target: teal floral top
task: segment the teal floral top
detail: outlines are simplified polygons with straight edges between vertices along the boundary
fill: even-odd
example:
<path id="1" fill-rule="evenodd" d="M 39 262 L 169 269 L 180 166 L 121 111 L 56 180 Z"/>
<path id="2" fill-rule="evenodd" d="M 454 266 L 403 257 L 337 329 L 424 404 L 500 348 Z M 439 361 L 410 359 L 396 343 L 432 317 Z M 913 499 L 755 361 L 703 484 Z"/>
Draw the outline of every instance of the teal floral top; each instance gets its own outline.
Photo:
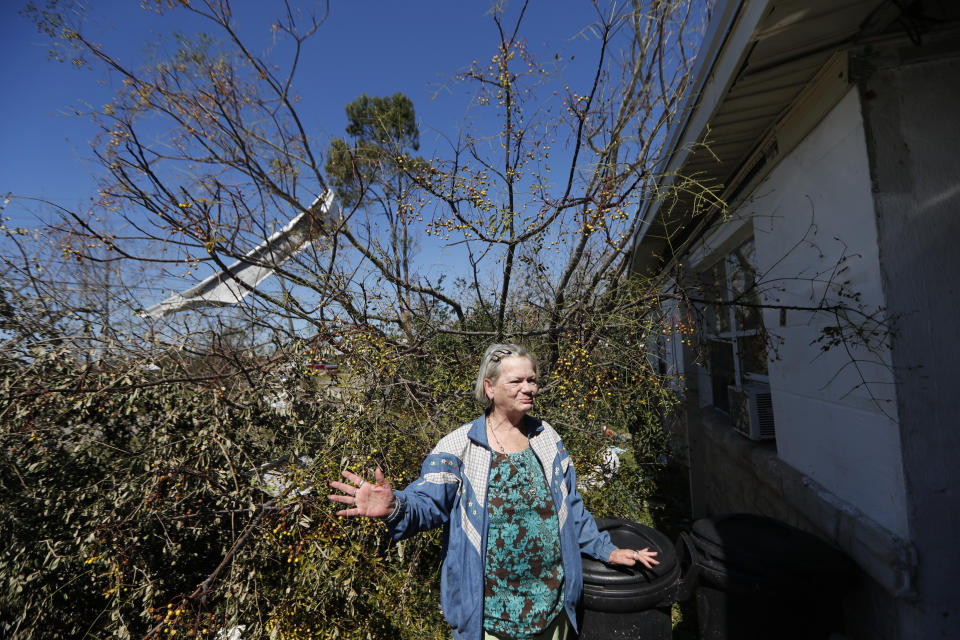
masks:
<path id="1" fill-rule="evenodd" d="M 563 572 L 557 515 L 541 467 L 530 447 L 521 452 L 513 454 L 493 453 L 488 489 L 489 525 L 486 550 L 484 604 L 484 627 L 486 631 L 502 638 L 528 639 L 543 631 L 563 610 Z"/>

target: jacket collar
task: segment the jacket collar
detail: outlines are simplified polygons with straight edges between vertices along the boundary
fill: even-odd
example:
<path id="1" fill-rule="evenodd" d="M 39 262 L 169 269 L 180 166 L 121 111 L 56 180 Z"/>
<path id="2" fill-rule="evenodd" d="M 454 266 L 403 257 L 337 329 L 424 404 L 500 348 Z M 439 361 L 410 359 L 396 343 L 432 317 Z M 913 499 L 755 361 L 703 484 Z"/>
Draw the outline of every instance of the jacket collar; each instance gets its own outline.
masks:
<path id="1" fill-rule="evenodd" d="M 485 413 L 475 419 L 472 423 L 467 435 L 473 442 L 482 446 L 487 449 L 491 449 L 487 436 L 486 423 L 487 414 Z M 544 428 L 541 420 L 527 415 L 524 418 L 524 422 L 528 430 L 529 438 L 532 438 L 541 433 Z"/>

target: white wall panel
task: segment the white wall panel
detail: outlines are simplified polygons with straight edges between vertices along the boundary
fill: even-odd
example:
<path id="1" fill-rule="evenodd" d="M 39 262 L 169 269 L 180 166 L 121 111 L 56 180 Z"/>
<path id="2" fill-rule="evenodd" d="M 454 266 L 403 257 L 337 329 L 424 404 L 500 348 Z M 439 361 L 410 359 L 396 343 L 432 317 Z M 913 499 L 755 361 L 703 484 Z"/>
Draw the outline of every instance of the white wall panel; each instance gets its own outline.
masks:
<path id="1" fill-rule="evenodd" d="M 907 536 L 905 494 L 893 376 L 888 347 L 876 340 L 873 351 L 851 342 L 824 353 L 815 341 L 823 330 L 836 322 L 830 313 L 771 309 L 764 313 L 766 329 L 783 341 L 778 350 L 779 358 L 770 364 L 770 382 L 774 403 L 779 457 L 899 535 Z M 759 273 L 766 284 L 765 302 L 798 307 L 815 307 L 822 302 L 859 306 L 868 315 L 884 308 L 880 276 L 876 221 L 859 99 L 852 89 L 810 134 L 756 188 L 735 214 L 753 217 Z M 839 296 L 839 282 L 859 297 L 857 301 Z M 856 313 L 850 313 L 854 323 L 864 319 Z"/>

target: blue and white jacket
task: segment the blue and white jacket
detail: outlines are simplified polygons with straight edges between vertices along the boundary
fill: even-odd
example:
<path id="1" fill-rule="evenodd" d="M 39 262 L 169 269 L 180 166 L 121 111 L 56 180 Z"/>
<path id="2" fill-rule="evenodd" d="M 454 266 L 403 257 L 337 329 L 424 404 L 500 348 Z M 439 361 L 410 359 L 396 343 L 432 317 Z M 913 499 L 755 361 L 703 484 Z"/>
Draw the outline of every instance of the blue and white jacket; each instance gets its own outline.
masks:
<path id="1" fill-rule="evenodd" d="M 486 416 L 481 416 L 444 437 L 424 460 L 420 477 L 401 491 L 395 491 L 398 508 L 386 522 L 390 534 L 396 540 L 443 525 L 443 560 L 441 574 L 441 603 L 444 614 L 457 640 L 480 640 L 483 635 L 484 564 L 489 520 L 486 500 L 492 453 L 486 434 Z M 547 423 L 527 416 L 527 422 L 530 445 L 542 467 L 553 497 L 558 518 L 564 576 L 564 606 L 570 620 L 577 628 L 576 609 L 582 590 L 581 552 L 605 562 L 615 548 L 606 532 L 600 532 L 576 489 L 576 477 L 570 458 L 557 432 Z"/>

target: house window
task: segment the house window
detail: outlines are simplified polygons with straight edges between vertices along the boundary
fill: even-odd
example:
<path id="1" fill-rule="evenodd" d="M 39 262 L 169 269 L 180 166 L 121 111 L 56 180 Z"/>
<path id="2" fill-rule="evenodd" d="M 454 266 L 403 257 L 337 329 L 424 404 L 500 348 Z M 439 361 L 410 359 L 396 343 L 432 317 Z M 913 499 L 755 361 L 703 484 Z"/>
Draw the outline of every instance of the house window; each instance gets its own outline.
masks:
<path id="1" fill-rule="evenodd" d="M 740 389 L 751 383 L 765 383 L 768 379 L 766 344 L 758 291 L 754 240 L 749 238 L 701 274 L 701 287 L 705 303 L 702 309 L 704 318 L 705 357 L 710 375 L 713 403 L 716 408 L 731 412 L 728 387 Z"/>

